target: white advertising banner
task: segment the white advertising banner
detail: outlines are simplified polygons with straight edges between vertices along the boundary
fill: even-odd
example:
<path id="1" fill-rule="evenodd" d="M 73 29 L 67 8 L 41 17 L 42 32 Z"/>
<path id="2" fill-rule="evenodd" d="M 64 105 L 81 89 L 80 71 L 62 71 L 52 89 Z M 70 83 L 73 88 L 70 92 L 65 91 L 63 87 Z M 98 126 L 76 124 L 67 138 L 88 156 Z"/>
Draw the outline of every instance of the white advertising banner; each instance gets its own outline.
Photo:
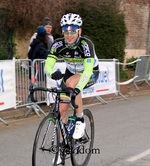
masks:
<path id="1" fill-rule="evenodd" d="M 96 96 L 100 96 L 110 94 L 116 93 L 117 92 L 116 77 L 116 67 L 115 69 L 116 62 L 114 61 L 104 61 L 106 62 L 102 61 L 104 62 L 99 62 L 99 68 L 100 70 L 99 77 L 96 83 L 92 86 L 88 88 L 83 90 L 82 92 L 82 96 L 83 98 Z M 47 86 L 48 88 L 53 87 L 58 87 L 58 83 L 59 85 L 61 81 L 56 81 L 49 78 L 47 78 Z M 61 70 L 62 73 L 64 73 L 66 67 L 64 62 L 60 63 L 56 63 L 55 68 L 55 70 Z M 51 103 L 53 102 L 53 97 L 52 99 L 51 95 L 48 97 Z M 48 103 L 49 105 L 49 100 Z"/>
<path id="2" fill-rule="evenodd" d="M 15 84 L 15 59 L 11 60 L 1 60 L 0 63 L 0 111 L 7 109 L 12 108 L 16 106 L 16 101 Z"/>
<path id="3" fill-rule="evenodd" d="M 116 76 L 115 61 L 111 62 L 99 62 L 99 68 L 100 70 L 99 77 L 96 83 L 92 86 L 88 88 L 83 90 L 82 93 L 82 97 L 85 98 L 85 97 L 100 96 L 110 94 L 116 93 L 117 91 L 116 80 Z"/>

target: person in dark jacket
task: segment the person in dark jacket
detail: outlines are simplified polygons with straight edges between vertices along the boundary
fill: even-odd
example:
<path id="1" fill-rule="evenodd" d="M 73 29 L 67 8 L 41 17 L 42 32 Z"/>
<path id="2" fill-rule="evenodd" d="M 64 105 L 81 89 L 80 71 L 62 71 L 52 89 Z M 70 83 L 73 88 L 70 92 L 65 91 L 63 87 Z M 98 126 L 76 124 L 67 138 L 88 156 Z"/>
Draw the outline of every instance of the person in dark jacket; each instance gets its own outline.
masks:
<path id="1" fill-rule="evenodd" d="M 30 45 L 30 49 L 28 53 L 28 59 L 31 59 L 33 61 L 35 59 L 46 59 L 49 52 L 48 47 L 48 37 L 46 32 L 46 28 L 45 30 L 44 26 L 40 25 L 42 26 L 38 26 L 37 29 L 37 33 L 36 38 L 34 38 Z M 38 65 L 40 66 L 40 70 L 39 69 L 38 74 L 40 71 L 40 74 L 42 77 L 43 79 L 44 73 L 42 65 Z M 31 68 L 29 68 L 29 78 L 31 81 Z M 37 72 L 36 70 L 38 70 L 35 66 L 35 73 Z M 38 75 L 38 79 L 39 81 L 39 77 Z"/>
<path id="2" fill-rule="evenodd" d="M 46 32 L 46 28 L 45 30 L 44 26 L 38 26 L 37 31 L 37 35 L 35 39 L 34 38 L 30 45 L 31 48 L 28 53 L 28 58 L 32 60 L 33 61 L 35 59 L 46 59 L 47 57 L 48 52 L 49 54 L 48 47 L 48 37 Z"/>
<path id="3" fill-rule="evenodd" d="M 49 50 L 51 46 L 54 41 L 54 37 L 52 35 L 52 23 L 49 17 L 45 17 L 43 20 L 42 24 L 46 30 L 46 31 L 48 38 L 48 50 Z M 37 36 L 37 32 L 35 32 L 30 39 L 29 47 L 28 48 L 28 53 L 30 49 L 31 48 L 30 45 L 36 37 Z"/>

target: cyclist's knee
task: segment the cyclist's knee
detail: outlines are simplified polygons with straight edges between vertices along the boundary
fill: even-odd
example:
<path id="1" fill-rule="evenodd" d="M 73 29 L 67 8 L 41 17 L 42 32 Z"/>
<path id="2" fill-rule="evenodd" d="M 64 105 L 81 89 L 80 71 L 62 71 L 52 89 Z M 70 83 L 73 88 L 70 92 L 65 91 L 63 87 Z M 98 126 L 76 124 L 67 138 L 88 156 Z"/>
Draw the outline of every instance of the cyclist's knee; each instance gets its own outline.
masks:
<path id="1" fill-rule="evenodd" d="M 68 87 L 75 88 L 75 87 L 77 84 L 80 78 L 80 74 L 77 74 L 71 77 L 66 80 L 66 87 Z"/>
<path id="2" fill-rule="evenodd" d="M 76 88 L 75 87 L 75 83 L 74 85 L 73 81 L 66 81 L 66 87 Z"/>

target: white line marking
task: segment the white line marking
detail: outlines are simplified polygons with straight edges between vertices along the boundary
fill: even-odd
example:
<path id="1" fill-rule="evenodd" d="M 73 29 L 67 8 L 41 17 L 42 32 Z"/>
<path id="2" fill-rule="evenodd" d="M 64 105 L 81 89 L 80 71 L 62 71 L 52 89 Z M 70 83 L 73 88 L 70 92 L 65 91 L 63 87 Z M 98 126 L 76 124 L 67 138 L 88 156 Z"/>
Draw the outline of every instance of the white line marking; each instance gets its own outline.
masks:
<path id="1" fill-rule="evenodd" d="M 139 154 L 128 159 L 125 161 L 133 162 L 146 156 L 150 154 L 150 149 L 147 150 Z"/>

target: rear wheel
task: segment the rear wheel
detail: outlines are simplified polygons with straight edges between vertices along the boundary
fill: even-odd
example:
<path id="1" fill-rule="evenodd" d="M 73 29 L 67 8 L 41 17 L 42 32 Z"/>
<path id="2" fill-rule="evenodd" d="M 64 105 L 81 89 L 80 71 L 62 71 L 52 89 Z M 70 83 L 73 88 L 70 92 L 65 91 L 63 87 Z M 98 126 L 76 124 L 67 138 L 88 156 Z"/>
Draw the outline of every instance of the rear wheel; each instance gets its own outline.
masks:
<path id="1" fill-rule="evenodd" d="M 90 159 L 92 152 L 92 150 L 94 142 L 94 120 L 92 114 L 89 109 L 84 109 L 84 119 L 86 124 L 85 133 L 83 137 L 77 140 L 72 139 L 72 147 L 73 145 L 72 150 L 71 157 L 72 165 L 75 166 L 86 166 L 88 163 Z"/>
<path id="2" fill-rule="evenodd" d="M 46 116 L 41 122 L 36 133 L 36 134 L 33 146 L 32 157 L 32 166 L 45 166 L 52 165 L 52 166 L 56 165 L 57 157 L 58 159 L 59 141 L 59 137 L 58 126 L 54 117 L 53 118 L 53 114 L 50 114 Z"/>

